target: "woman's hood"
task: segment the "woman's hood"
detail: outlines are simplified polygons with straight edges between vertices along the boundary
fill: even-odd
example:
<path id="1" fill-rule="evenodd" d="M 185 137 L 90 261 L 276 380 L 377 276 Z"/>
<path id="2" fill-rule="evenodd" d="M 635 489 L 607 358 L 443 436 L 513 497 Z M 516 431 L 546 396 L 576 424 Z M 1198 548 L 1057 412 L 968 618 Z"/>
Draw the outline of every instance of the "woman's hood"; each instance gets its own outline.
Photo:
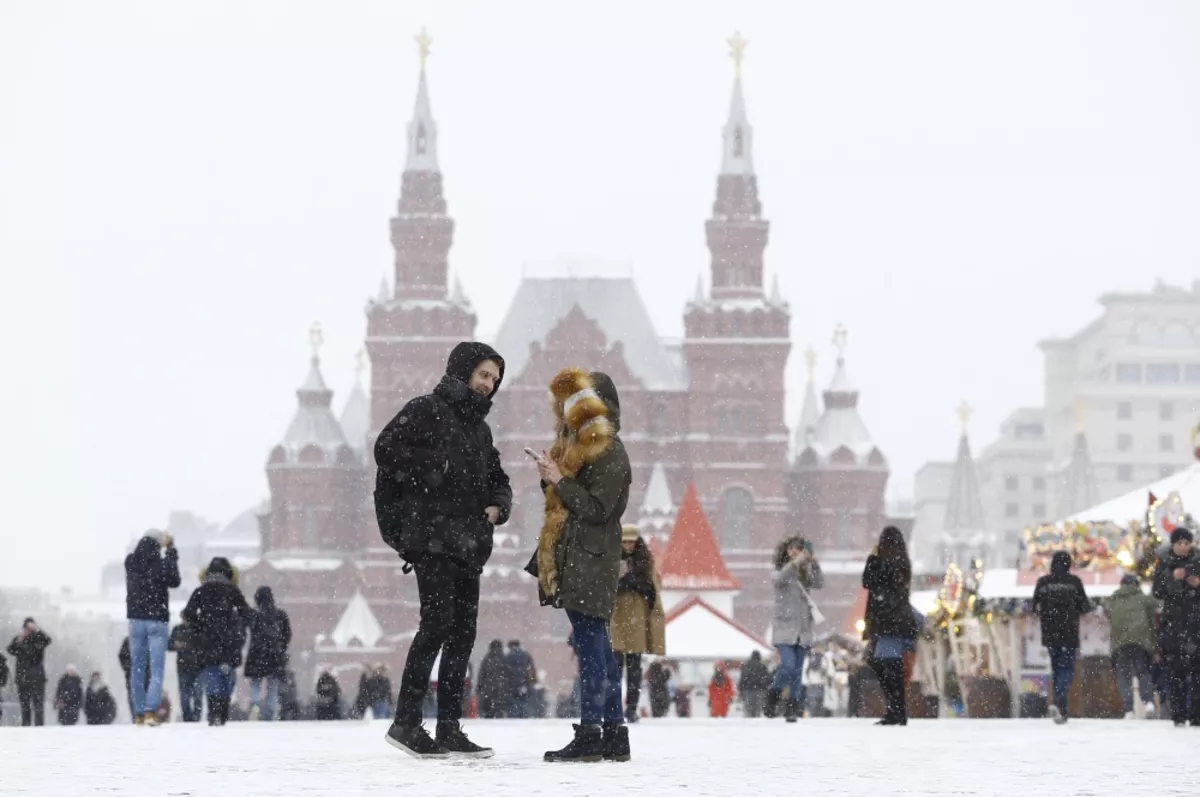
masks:
<path id="1" fill-rule="evenodd" d="M 589 376 L 596 392 L 604 402 L 608 411 L 608 418 L 614 430 L 619 432 L 620 426 L 620 405 L 618 391 L 611 378 L 603 372 L 592 372 Z"/>

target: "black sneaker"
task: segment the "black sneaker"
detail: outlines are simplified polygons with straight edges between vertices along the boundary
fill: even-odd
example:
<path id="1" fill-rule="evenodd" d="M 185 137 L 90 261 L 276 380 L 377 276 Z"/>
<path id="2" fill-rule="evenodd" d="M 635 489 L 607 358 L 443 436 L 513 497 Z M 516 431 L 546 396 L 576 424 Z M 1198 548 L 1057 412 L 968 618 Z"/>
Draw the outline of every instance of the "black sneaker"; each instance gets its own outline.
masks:
<path id="1" fill-rule="evenodd" d="M 602 729 L 603 759 L 607 761 L 622 762 L 629 762 L 631 758 L 628 729 L 627 725 L 605 724 Z"/>
<path id="2" fill-rule="evenodd" d="M 557 751 L 549 751 L 544 754 L 544 762 L 585 762 L 589 763 L 600 762 L 603 758 L 604 747 L 601 727 L 592 725 L 574 725 L 575 736 L 572 742 L 562 749 Z"/>
<path id="3" fill-rule="evenodd" d="M 494 749 L 480 746 L 472 742 L 463 732 L 460 725 L 457 721 L 451 722 L 438 721 L 436 730 L 435 743 L 443 748 L 454 758 L 475 758 L 479 759 L 490 758 L 494 755 Z"/>
<path id="4" fill-rule="evenodd" d="M 442 759 L 450 757 L 450 753 L 443 747 L 431 738 L 422 725 L 408 726 L 399 725 L 394 722 L 390 727 L 385 737 L 388 744 L 416 758 L 423 759 Z"/>

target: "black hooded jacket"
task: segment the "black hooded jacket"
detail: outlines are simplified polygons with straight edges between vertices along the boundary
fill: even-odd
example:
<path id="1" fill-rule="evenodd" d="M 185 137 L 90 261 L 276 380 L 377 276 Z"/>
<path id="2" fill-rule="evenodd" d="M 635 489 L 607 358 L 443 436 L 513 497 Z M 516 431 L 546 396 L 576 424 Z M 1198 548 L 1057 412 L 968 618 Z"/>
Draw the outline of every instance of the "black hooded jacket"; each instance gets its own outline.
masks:
<path id="1" fill-rule="evenodd" d="M 458 344 L 449 357 L 446 374 L 431 394 L 410 400 L 382 431 L 374 447 L 377 470 L 375 501 L 378 524 L 384 541 L 410 563 L 427 552 L 450 556 L 481 572 L 493 549 L 493 528 L 486 515 L 487 506 L 499 507 L 498 525 L 507 522 L 512 502 L 512 490 L 486 420 L 494 397 L 503 380 L 504 362 L 496 351 L 483 343 Z M 468 389 L 470 377 L 479 363 L 491 359 L 501 367 L 492 395 L 486 398 Z"/>
<path id="2" fill-rule="evenodd" d="M 251 614 L 249 627 L 250 641 L 243 674 L 248 678 L 260 678 L 283 675 L 288 662 L 288 650 L 292 637 L 289 615 L 277 607 L 270 586 L 260 586 L 255 593 L 256 610 Z"/>
<path id="3" fill-rule="evenodd" d="M 1081 580 L 1070 572 L 1071 562 L 1070 554 L 1060 551 L 1052 557 L 1050 574 L 1040 577 L 1035 588 L 1032 604 L 1033 611 L 1039 616 L 1041 623 L 1042 645 L 1048 648 L 1063 648 L 1078 649 L 1080 645 L 1080 617 L 1092 611 L 1093 607 L 1086 594 Z"/>
<path id="4" fill-rule="evenodd" d="M 181 579 L 178 564 L 178 551 L 173 547 L 166 548 L 165 555 L 160 554 L 160 543 L 151 537 L 147 536 L 140 539 L 133 553 L 125 558 L 127 618 L 131 620 L 142 620 L 170 622 L 168 589 L 180 587 Z"/>
<path id="5" fill-rule="evenodd" d="M 246 626 L 250 620 L 251 610 L 235 581 L 234 571 L 225 560 L 217 557 L 205 572 L 202 583 L 192 594 L 181 616 L 194 628 L 199 662 L 202 667 L 226 665 L 237 667 L 241 665 Z"/>
<path id="6" fill-rule="evenodd" d="M 1160 562 L 1154 574 L 1153 595 L 1163 601 L 1159 635 L 1160 651 L 1165 655 L 1176 655 L 1184 653 L 1195 653 L 1200 646 L 1200 590 L 1187 584 L 1187 577 L 1200 574 L 1200 552 L 1194 549 L 1184 558 L 1171 551 Z M 1178 569 L 1185 570 L 1185 578 L 1181 580 L 1174 577 L 1174 572 Z"/>

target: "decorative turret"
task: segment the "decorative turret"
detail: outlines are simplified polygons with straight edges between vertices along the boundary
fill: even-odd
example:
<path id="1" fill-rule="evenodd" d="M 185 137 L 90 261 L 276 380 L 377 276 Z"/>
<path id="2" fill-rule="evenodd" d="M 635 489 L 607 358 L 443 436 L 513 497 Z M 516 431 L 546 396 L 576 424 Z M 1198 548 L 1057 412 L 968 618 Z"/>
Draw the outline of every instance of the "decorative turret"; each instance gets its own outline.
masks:
<path id="1" fill-rule="evenodd" d="M 957 456 L 952 476 L 940 546 L 941 565 L 955 564 L 966 569 L 976 557 L 986 563 L 992 551 L 994 539 L 988 532 L 976 468 L 971 452 L 968 435 L 968 424 L 973 410 L 964 401 L 958 411 L 962 427 Z"/>
<path id="2" fill-rule="evenodd" d="M 804 353 L 806 366 L 806 385 L 800 419 L 794 434 L 794 446 L 793 453 L 797 454 L 802 451 L 815 439 L 816 429 L 820 420 L 821 412 L 815 389 L 815 372 L 817 361 L 817 354 L 814 348 L 810 345 Z"/>
<path id="3" fill-rule="evenodd" d="M 323 342 L 323 333 L 319 323 L 313 323 L 309 335 L 312 354 L 308 376 L 296 392 L 298 403 L 296 411 L 281 442 L 273 451 L 270 460 L 271 464 L 288 464 L 319 465 L 334 462 L 351 452 L 342 428 L 331 409 L 333 391 L 328 388 L 321 373 L 318 352 Z"/>
<path id="4" fill-rule="evenodd" d="M 665 543 L 669 536 L 675 514 L 675 509 L 663 463 L 659 462 L 653 466 L 647 488 L 639 510 L 638 525 L 643 535 L 648 541 L 656 540 L 660 543 Z"/>
<path id="5" fill-rule="evenodd" d="M 828 388 L 823 393 L 824 410 L 817 421 L 810 438 L 801 450 L 800 464 L 817 464 L 837 466 L 886 468 L 886 461 L 879 449 L 875 446 L 858 410 L 859 391 L 849 378 L 846 367 L 845 352 L 848 335 L 846 328 L 840 324 L 835 329 L 833 341 L 837 352 L 835 373 Z"/>
<path id="6" fill-rule="evenodd" d="M 338 420 L 348 443 L 361 456 L 365 451 L 370 422 L 370 403 L 363 385 L 362 375 L 368 364 L 368 359 L 364 350 L 360 350 L 356 356 L 355 381 Z"/>
<path id="7" fill-rule="evenodd" d="M 1086 434 L 1086 407 L 1082 402 L 1075 405 L 1075 415 L 1076 429 L 1071 457 L 1062 475 L 1056 517 L 1064 518 L 1099 504 L 1098 489 L 1094 466 L 1091 460 Z M 1050 518 L 1038 518 L 1036 522 L 1047 522 Z"/>
<path id="8" fill-rule="evenodd" d="M 669 611 L 676 604 L 692 596 L 697 596 L 729 617 L 733 617 L 733 598 L 742 587 L 730 573 L 708 519 L 702 507 L 694 485 L 689 485 L 679 509 L 673 530 L 658 565 L 665 610 Z"/>

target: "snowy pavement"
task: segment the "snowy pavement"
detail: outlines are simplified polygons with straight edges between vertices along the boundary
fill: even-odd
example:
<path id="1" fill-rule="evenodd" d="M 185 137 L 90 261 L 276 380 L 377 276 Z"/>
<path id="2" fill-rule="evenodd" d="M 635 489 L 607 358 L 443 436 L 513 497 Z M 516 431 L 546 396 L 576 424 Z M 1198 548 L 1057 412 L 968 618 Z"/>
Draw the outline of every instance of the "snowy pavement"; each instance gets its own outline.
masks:
<path id="1" fill-rule="evenodd" d="M 562 746 L 571 733 L 564 721 L 474 721 L 464 726 L 474 740 L 497 747 L 497 757 L 484 762 L 416 761 L 384 744 L 385 722 L 289 723 L 236 723 L 220 729 L 174 723 L 154 730 L 127 726 L 24 729 L 0 728 L 0 794 L 5 796 L 104 795 L 203 797 L 303 797 L 307 795 L 399 795 L 474 797 L 621 795 L 839 795 L 871 797 L 949 795 L 1164 797 L 1200 793 L 1196 772 L 1188 762 L 1200 745 L 1200 729 L 1175 729 L 1169 722 L 1074 721 L 1062 728 L 1045 721 L 951 720 L 913 722 L 908 728 L 879 728 L 864 720 L 808 720 L 790 726 L 778 720 L 646 720 L 630 729 L 634 760 L 627 764 L 544 764 L 540 759 L 544 750 Z"/>

